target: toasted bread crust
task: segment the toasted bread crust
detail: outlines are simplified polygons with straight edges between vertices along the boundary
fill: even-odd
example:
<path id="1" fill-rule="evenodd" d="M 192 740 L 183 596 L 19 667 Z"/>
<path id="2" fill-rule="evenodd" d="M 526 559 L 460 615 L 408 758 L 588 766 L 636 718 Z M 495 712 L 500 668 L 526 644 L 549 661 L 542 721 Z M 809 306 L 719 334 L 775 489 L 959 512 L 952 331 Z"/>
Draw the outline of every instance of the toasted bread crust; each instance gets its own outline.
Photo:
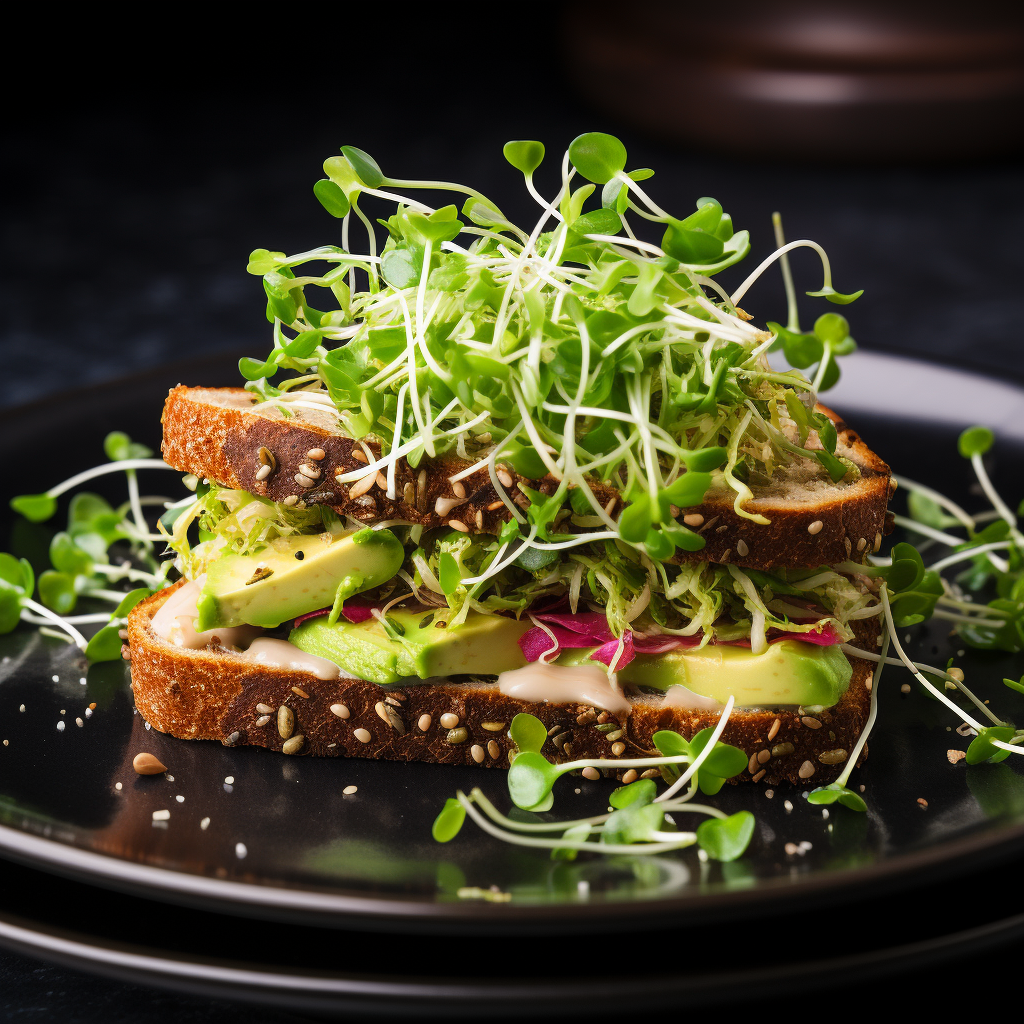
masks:
<path id="1" fill-rule="evenodd" d="M 132 687 L 137 708 L 153 728 L 179 738 L 219 740 L 226 745 L 255 745 L 281 752 L 285 739 L 277 729 L 276 709 L 286 704 L 295 714 L 294 735 L 304 737 L 298 755 L 358 757 L 506 768 L 512 744 L 507 729 L 515 713 L 530 712 L 550 728 L 544 754 L 557 763 L 584 758 L 613 758 L 612 743 L 620 739 L 627 744 L 623 757 L 657 756 L 651 738 L 659 729 L 673 729 L 688 737 L 716 723 L 718 714 L 665 707 L 660 697 L 637 697 L 631 715 L 619 725 L 622 736 L 598 729 L 593 706 L 526 702 L 503 695 L 493 683 L 426 684 L 397 688 L 346 678 L 325 682 L 308 673 L 256 665 L 223 648 L 185 650 L 157 637 L 150 628 L 152 617 L 174 588 L 154 594 L 131 611 L 128 626 Z M 851 685 L 836 706 L 813 716 L 800 716 L 798 709 L 738 711 L 729 720 L 722 739 L 745 750 L 752 766 L 735 780 L 804 785 L 833 781 L 843 765 L 826 763 L 842 751 L 851 751 L 869 712 L 871 663 L 855 659 Z M 456 714 L 466 736 L 439 725 L 445 713 Z M 862 627 L 861 645 L 873 648 L 875 624 Z M 263 726 L 255 724 L 265 716 L 258 703 L 275 709 Z M 341 703 L 350 715 L 344 720 L 330 710 Z M 799 775 L 805 763 L 814 769 L 812 775 Z M 369 734 L 368 742 L 360 741 L 359 729 Z M 606 775 L 623 774 L 608 768 Z"/>
<path id="2" fill-rule="evenodd" d="M 403 520 L 429 528 L 455 523 L 473 532 L 497 533 L 509 517 L 485 469 L 461 480 L 465 500 L 459 500 L 449 479 L 470 465 L 457 457 L 423 461 L 415 469 L 401 459 L 396 468 L 396 499 L 389 499 L 379 482 L 351 499 L 351 485 L 337 484 L 334 476 L 364 467 L 364 445 L 315 423 L 285 420 L 251 412 L 253 397 L 242 389 L 207 389 L 178 386 L 170 392 L 163 413 L 163 458 L 174 468 L 281 502 L 293 495 L 308 503 L 321 502 L 362 521 Z M 862 470 L 858 481 L 804 500 L 762 497 L 748 503 L 747 510 L 771 520 L 769 526 L 756 523 L 734 511 L 731 496 L 709 494 L 705 504 L 684 510 L 686 516 L 700 515 L 703 521 L 697 528 L 707 543 L 703 550 L 679 556 L 689 561 L 727 562 L 756 569 L 829 565 L 851 558 L 860 561 L 880 544 L 882 534 L 890 531 L 885 511 L 890 492 L 890 470 L 833 411 L 819 407 L 835 420 L 841 446 Z M 528 480 L 503 467 L 513 482 L 506 490 L 523 505 L 529 504 L 516 485 L 521 482 L 549 494 L 558 486 L 554 479 Z M 594 482 L 593 489 L 598 500 L 616 517 L 621 508 L 617 490 Z M 268 478 L 258 481 L 261 447 L 273 453 L 277 466 Z M 321 473 L 311 487 L 295 481 L 302 465 L 314 465 Z M 322 460 L 311 462 L 307 452 L 318 447 L 326 453 Z M 379 456 L 378 445 L 364 444 L 375 458 Z"/>

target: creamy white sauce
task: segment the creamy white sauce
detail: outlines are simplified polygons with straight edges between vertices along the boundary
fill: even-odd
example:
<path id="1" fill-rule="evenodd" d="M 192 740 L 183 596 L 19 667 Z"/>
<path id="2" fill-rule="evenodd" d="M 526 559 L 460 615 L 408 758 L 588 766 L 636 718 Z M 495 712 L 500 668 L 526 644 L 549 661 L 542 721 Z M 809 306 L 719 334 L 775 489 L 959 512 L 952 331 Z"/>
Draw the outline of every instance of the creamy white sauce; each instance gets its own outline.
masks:
<path id="1" fill-rule="evenodd" d="M 241 656 L 245 660 L 269 667 L 308 672 L 323 680 L 333 680 L 339 678 L 341 671 L 338 665 L 331 661 L 302 651 L 288 641 L 263 637 L 255 640 Z"/>
<path id="2" fill-rule="evenodd" d="M 206 576 L 200 576 L 194 581 L 188 582 L 168 598 L 154 616 L 151 625 L 152 631 L 165 640 L 178 646 L 190 649 L 201 649 L 207 647 L 216 637 L 221 645 L 226 647 L 243 648 L 263 632 L 260 628 L 247 625 L 235 627 L 222 627 L 203 632 L 197 632 L 194 627 L 198 615 L 197 604 Z"/>
<path id="3" fill-rule="evenodd" d="M 721 711 L 725 706 L 715 699 L 698 694 L 681 684 L 675 684 L 666 689 L 663 706 L 692 710 Z"/>
<path id="4" fill-rule="evenodd" d="M 563 666 L 534 662 L 522 668 L 502 673 L 498 678 L 499 691 L 504 695 L 531 702 L 574 703 L 593 705 L 621 717 L 630 714 L 631 704 L 621 691 L 613 687 L 605 670 L 596 666 Z"/>

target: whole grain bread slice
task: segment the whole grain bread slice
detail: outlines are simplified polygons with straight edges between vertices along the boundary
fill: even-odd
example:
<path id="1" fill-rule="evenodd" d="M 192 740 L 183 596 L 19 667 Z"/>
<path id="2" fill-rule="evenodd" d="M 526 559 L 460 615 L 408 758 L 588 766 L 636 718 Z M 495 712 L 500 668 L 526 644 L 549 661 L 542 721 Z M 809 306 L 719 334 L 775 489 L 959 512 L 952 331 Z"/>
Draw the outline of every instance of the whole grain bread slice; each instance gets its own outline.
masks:
<path id="1" fill-rule="evenodd" d="M 171 390 L 163 410 L 163 458 L 173 468 L 278 501 L 320 502 L 366 523 L 395 519 L 433 528 L 450 523 L 473 532 L 497 533 L 510 516 L 483 468 L 453 485 L 450 479 L 471 464 L 455 457 L 421 461 L 414 469 L 403 458 L 396 466 L 395 499 L 388 498 L 383 474 L 348 485 L 336 483 L 335 475 L 359 469 L 381 453 L 375 443 L 356 441 L 338 432 L 328 410 L 300 409 L 290 418 L 240 388 L 205 389 L 179 386 Z M 680 556 L 690 561 L 730 562 L 751 568 L 812 567 L 865 557 L 891 528 L 885 512 L 890 493 L 890 468 L 830 409 L 818 407 L 835 421 L 838 435 L 837 453 L 858 465 L 859 479 L 833 483 L 815 459 L 800 459 L 778 470 L 770 482 L 752 485 L 755 498 L 745 506 L 748 513 L 765 516 L 770 525 L 758 524 L 734 510 L 732 492 L 713 489 L 702 505 L 681 511 L 680 516 L 707 540 L 704 550 Z M 522 506 L 530 504 L 517 483 L 551 494 L 557 486 L 555 479 L 527 480 L 503 465 L 498 476 Z M 619 492 L 595 480 L 592 490 L 614 518 L 622 509 Z M 260 479 L 269 452 L 274 471 Z"/>
<path id="2" fill-rule="evenodd" d="M 717 722 L 717 713 L 667 707 L 660 696 L 641 695 L 631 698 L 632 711 L 622 722 L 598 708 L 581 704 L 525 702 L 502 694 L 494 682 L 433 681 L 416 685 L 383 687 L 358 679 L 322 680 L 309 673 L 257 665 L 220 646 L 191 651 L 157 637 L 150 627 L 153 616 L 174 589 L 166 589 L 141 602 L 130 614 L 124 656 L 129 659 L 136 707 L 153 728 L 179 738 L 217 740 L 226 745 L 255 745 L 281 752 L 287 739 L 294 754 L 301 756 L 342 756 L 507 768 L 513 745 L 507 730 L 516 713 L 531 712 L 548 727 L 549 737 L 542 753 L 554 761 L 617 757 L 612 744 L 625 743 L 624 757 L 657 756 L 651 737 L 660 729 L 674 729 L 688 738 Z M 748 754 L 749 768 L 736 779 L 766 783 L 820 784 L 834 780 L 865 724 L 869 710 L 871 663 L 854 658 L 851 685 L 835 707 L 812 714 L 795 709 L 735 711 L 722 737 Z M 292 710 L 295 730 L 286 736 L 278 729 L 278 709 L 284 705 Z M 861 646 L 873 648 L 878 625 L 859 624 Z M 456 726 L 441 725 L 442 715 L 456 715 Z M 623 772 L 607 768 L 604 775 L 621 777 Z"/>

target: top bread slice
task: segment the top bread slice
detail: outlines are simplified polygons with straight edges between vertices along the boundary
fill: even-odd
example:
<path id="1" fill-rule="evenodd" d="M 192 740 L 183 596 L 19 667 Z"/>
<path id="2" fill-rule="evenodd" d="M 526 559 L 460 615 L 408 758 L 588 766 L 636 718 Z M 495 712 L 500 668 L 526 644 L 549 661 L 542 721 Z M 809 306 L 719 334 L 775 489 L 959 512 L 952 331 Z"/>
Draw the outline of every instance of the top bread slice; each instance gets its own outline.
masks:
<path id="1" fill-rule="evenodd" d="M 339 432 L 331 413 L 302 408 L 289 417 L 242 388 L 194 388 L 180 385 L 170 391 L 163 413 L 162 457 L 173 468 L 280 502 L 292 499 L 323 504 L 366 523 L 397 519 L 430 528 L 448 524 L 472 532 L 497 533 L 509 516 L 484 469 L 453 485 L 450 479 L 471 464 L 455 456 L 422 461 L 414 468 L 402 458 L 396 466 L 394 499 L 387 497 L 384 475 L 339 485 L 334 476 L 364 467 L 367 456 L 380 457 L 377 443 L 353 440 Z M 859 479 L 834 483 L 814 459 L 798 459 L 779 469 L 767 485 L 751 485 L 755 497 L 744 508 L 769 520 L 769 525 L 758 524 L 734 510 L 731 490 L 710 490 L 702 504 L 679 513 L 707 540 L 704 550 L 680 555 L 690 561 L 728 562 L 753 569 L 815 567 L 863 557 L 880 545 L 882 535 L 892 529 L 886 511 L 891 488 L 890 469 L 831 409 L 817 407 L 835 421 L 838 437 L 836 454 L 852 461 L 860 470 Z M 555 479 L 527 480 L 505 465 L 501 470 L 508 491 L 522 505 L 530 504 L 517 482 L 551 494 L 557 486 Z M 594 482 L 594 494 L 615 518 L 622 501 L 616 489 Z M 268 461 L 274 470 L 262 480 L 256 476 Z"/>

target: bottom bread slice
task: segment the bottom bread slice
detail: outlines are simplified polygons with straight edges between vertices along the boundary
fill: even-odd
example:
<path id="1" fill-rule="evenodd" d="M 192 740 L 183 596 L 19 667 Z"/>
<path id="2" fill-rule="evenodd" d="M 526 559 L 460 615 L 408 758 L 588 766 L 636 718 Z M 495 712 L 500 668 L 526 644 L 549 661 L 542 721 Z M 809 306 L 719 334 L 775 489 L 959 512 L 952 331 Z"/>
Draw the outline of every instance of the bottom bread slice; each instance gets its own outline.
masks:
<path id="1" fill-rule="evenodd" d="M 257 665 L 224 648 L 188 649 L 173 645 L 151 631 L 152 617 L 175 588 L 166 589 L 141 602 L 129 615 L 127 649 L 136 708 L 153 728 L 181 739 L 216 739 L 229 746 L 254 745 L 295 755 L 344 756 L 507 768 L 513 745 L 507 729 L 518 712 L 532 713 L 546 725 L 549 735 L 542 753 L 553 761 L 658 756 L 651 738 L 660 729 L 672 729 L 689 738 L 718 721 L 717 712 L 666 707 L 661 696 L 644 694 L 631 698 L 632 712 L 623 720 L 586 704 L 527 702 L 502 694 L 495 683 L 438 681 L 404 687 L 379 685 L 350 677 L 324 681 L 307 672 Z M 834 780 L 861 732 L 869 712 L 872 663 L 854 658 L 850 687 L 834 707 L 812 714 L 796 709 L 734 711 L 721 738 L 745 751 L 749 768 L 735 780 L 816 785 Z M 605 769 L 604 775 L 622 777 L 622 770 Z"/>

